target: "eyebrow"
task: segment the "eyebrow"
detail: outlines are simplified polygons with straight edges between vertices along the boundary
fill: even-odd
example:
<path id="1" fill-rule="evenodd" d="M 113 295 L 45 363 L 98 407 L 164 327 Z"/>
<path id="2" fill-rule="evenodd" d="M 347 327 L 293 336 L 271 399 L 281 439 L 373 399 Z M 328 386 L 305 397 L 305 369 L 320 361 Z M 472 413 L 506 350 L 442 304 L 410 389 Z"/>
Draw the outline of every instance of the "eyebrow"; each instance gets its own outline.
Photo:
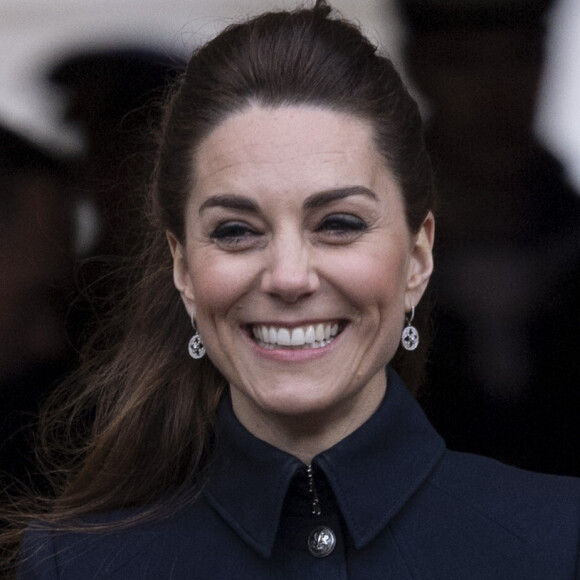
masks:
<path id="1" fill-rule="evenodd" d="M 222 207 L 250 212 L 258 212 L 258 205 L 252 200 L 246 197 L 232 194 L 223 194 L 221 195 L 216 195 L 209 198 L 201 204 L 199 211 L 199 215 L 205 210 L 212 207 Z"/>
<path id="2" fill-rule="evenodd" d="M 378 200 L 378 196 L 371 190 L 362 186 L 354 186 L 350 187 L 327 190 L 314 194 L 307 199 L 304 204 L 304 209 L 314 209 L 322 207 L 336 201 L 357 195 L 364 195 L 376 201 Z"/>
<path id="3" fill-rule="evenodd" d="M 371 190 L 362 186 L 352 186 L 343 188 L 331 189 L 316 193 L 307 198 L 303 205 L 304 209 L 309 210 L 320 208 L 333 202 L 353 196 L 358 195 L 363 195 L 377 201 L 379 197 Z M 248 212 L 259 213 L 259 206 L 251 199 L 243 196 L 231 194 L 214 195 L 202 203 L 199 209 L 199 215 L 205 210 L 212 207 L 223 207 Z"/>

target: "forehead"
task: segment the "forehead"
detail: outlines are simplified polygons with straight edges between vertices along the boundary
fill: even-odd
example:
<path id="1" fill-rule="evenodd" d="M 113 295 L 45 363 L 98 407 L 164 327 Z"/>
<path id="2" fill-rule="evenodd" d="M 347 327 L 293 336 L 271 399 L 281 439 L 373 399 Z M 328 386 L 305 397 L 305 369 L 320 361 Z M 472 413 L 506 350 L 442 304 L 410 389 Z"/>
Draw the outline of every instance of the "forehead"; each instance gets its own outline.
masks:
<path id="1" fill-rule="evenodd" d="M 386 170 L 385 164 L 374 143 L 372 126 L 368 122 L 352 115 L 312 106 L 287 106 L 270 108 L 254 105 L 227 118 L 210 133 L 201 143 L 194 160 L 196 188 L 204 189 L 227 181 L 257 183 L 262 180 L 276 181 L 283 186 L 308 181 L 310 187 L 316 187 L 318 180 L 323 187 L 339 185 L 331 181 L 367 181 L 363 185 L 370 186 L 377 172 Z"/>

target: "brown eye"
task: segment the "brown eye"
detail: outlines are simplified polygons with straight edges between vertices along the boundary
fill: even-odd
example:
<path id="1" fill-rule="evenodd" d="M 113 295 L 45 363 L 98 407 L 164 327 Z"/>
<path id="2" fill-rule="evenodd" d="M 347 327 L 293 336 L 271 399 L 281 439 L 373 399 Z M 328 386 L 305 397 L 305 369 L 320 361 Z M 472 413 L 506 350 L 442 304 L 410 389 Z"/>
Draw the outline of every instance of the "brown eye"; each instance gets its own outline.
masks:
<path id="1" fill-rule="evenodd" d="M 253 246 L 257 240 L 262 236 L 244 222 L 232 221 L 220 224 L 210 233 L 210 238 L 216 241 L 218 245 L 227 249 L 245 249 Z"/>
<path id="2" fill-rule="evenodd" d="M 348 237 L 354 234 L 359 234 L 367 229 L 367 225 L 362 219 L 350 214 L 336 214 L 327 217 L 321 222 L 315 231 L 319 233 L 327 233 L 333 236 L 343 237 Z"/>

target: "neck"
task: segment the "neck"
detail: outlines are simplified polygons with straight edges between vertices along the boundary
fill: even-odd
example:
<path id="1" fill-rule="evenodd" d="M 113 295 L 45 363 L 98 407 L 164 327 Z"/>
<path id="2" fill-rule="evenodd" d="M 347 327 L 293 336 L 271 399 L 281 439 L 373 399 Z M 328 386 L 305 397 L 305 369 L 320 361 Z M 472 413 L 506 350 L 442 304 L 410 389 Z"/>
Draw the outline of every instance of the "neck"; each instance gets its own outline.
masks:
<path id="1" fill-rule="evenodd" d="M 358 428 L 359 424 L 351 424 L 347 421 L 332 421 L 332 428 L 320 425 L 329 419 L 306 418 L 302 416 L 299 421 L 294 418 L 283 418 L 270 422 L 252 434 L 276 447 L 296 457 L 308 466 L 315 456 L 330 448 L 349 435 Z"/>
<path id="2" fill-rule="evenodd" d="M 247 430 L 260 439 L 296 457 L 308 466 L 315 456 L 330 448 L 349 435 L 369 419 L 379 406 L 386 392 L 386 375 L 381 373 L 381 380 L 373 381 L 378 384 L 369 384 L 360 392 L 333 406 L 322 410 L 290 414 L 278 413 L 257 408 L 235 389 L 231 387 L 233 409 L 238 419 Z"/>

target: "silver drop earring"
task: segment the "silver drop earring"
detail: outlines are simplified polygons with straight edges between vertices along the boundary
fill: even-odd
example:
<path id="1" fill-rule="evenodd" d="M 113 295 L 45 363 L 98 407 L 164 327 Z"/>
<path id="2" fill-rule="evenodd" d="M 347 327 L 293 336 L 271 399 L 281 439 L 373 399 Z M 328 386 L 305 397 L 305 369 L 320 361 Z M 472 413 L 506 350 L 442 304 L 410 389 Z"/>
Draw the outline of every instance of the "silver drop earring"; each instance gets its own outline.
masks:
<path id="1" fill-rule="evenodd" d="M 203 344 L 200 336 L 195 324 L 193 317 L 192 318 L 192 325 L 194 330 L 194 334 L 189 341 L 188 346 L 188 350 L 189 354 L 192 358 L 197 360 L 203 358 L 206 352 L 206 350 Z"/>
<path id="2" fill-rule="evenodd" d="M 415 311 L 415 307 L 413 305 L 410 316 L 406 317 L 406 325 L 402 333 L 402 345 L 405 350 L 409 351 L 413 351 L 418 347 L 419 343 L 419 334 L 417 329 L 413 326 L 411 324 L 414 318 Z"/>

